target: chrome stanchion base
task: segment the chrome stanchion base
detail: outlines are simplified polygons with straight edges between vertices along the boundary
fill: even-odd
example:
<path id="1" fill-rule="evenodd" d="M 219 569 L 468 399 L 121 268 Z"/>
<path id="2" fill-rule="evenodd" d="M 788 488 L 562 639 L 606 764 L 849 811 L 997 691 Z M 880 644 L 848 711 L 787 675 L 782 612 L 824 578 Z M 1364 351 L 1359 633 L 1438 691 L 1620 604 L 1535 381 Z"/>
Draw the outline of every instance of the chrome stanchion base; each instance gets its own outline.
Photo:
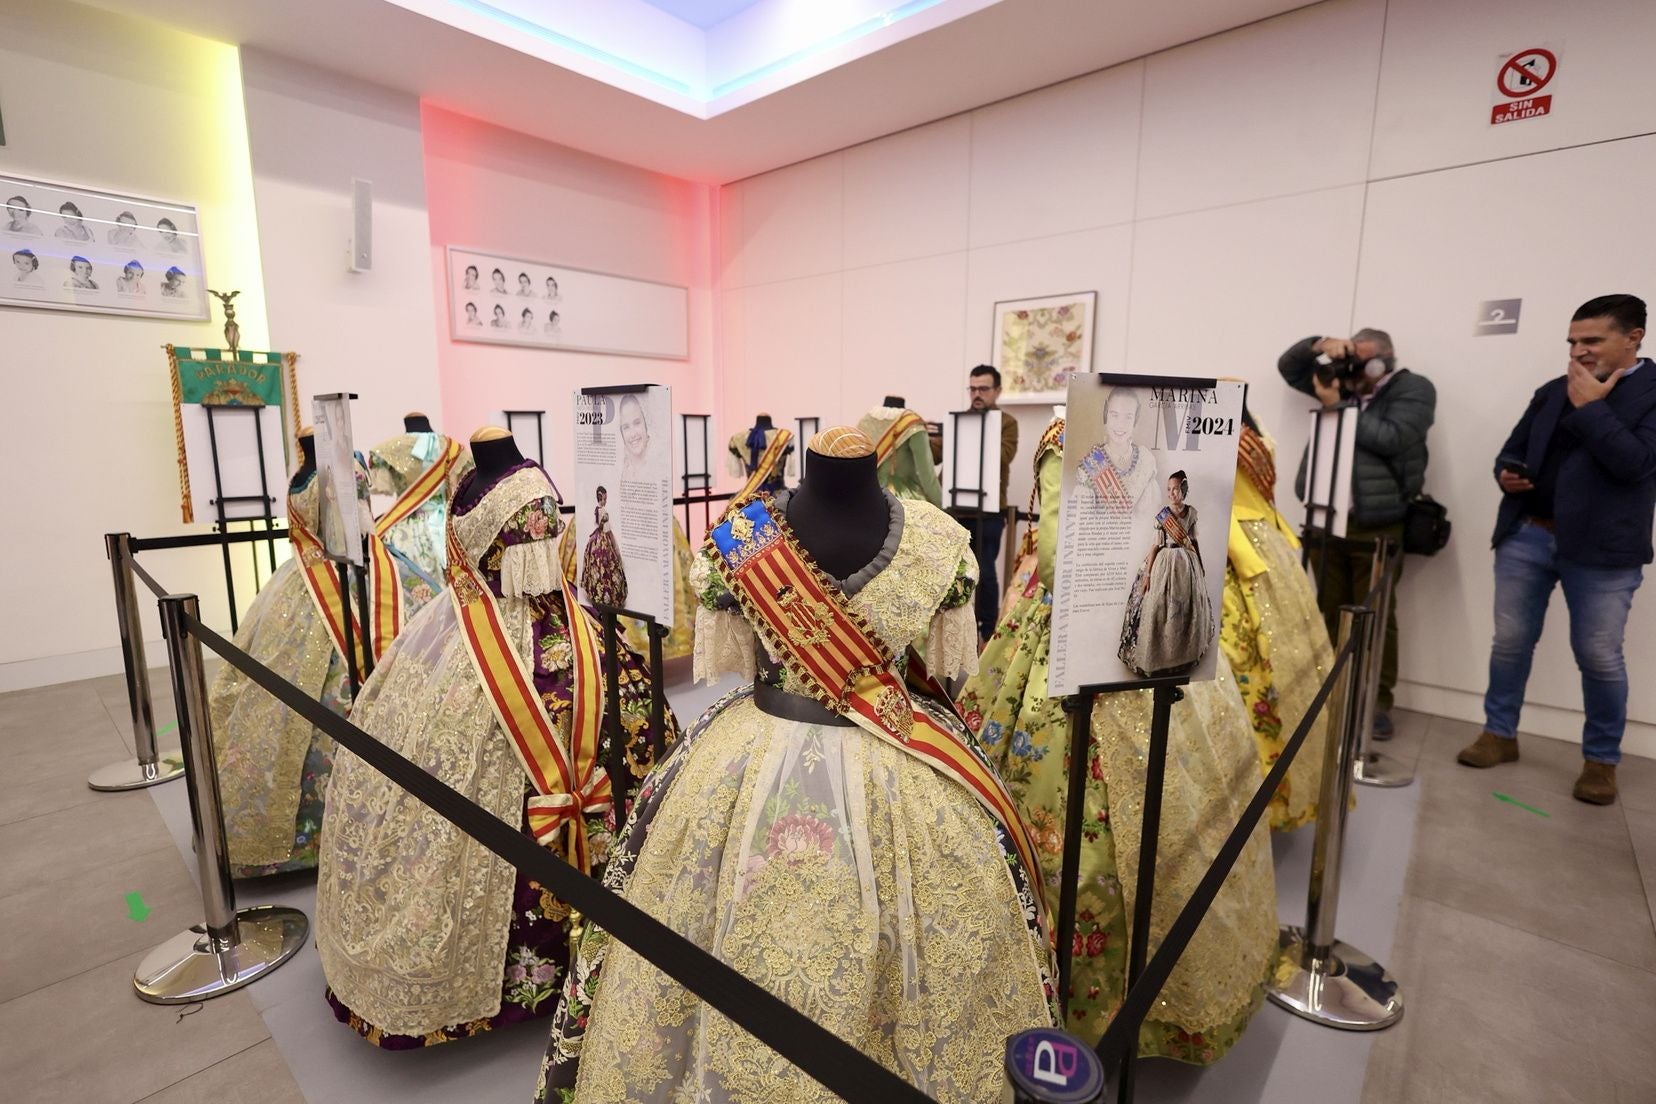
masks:
<path id="1" fill-rule="evenodd" d="M 140 964 L 134 976 L 134 986 L 140 999 L 157 1004 L 190 1003 L 210 999 L 243 987 L 285 963 L 305 944 L 309 921 L 300 910 L 275 906 L 259 906 L 237 910 L 240 942 L 215 952 L 203 925 L 195 925 L 154 949 Z"/>
<path id="2" fill-rule="evenodd" d="M 181 750 L 174 748 L 159 752 L 155 764 L 146 765 L 134 760 L 117 763 L 93 772 L 88 778 L 87 784 L 92 790 L 109 792 L 131 790 L 155 785 L 183 777 L 185 768 Z"/>
<path id="3" fill-rule="evenodd" d="M 1403 1014 L 1403 1002 L 1397 983 L 1380 964 L 1352 946 L 1336 940 L 1330 957 L 1313 969 L 1304 966 L 1303 929 L 1286 926 L 1280 929 L 1278 966 L 1272 978 L 1266 983 L 1266 993 L 1270 1000 L 1301 1017 L 1326 1026 L 1353 1031 L 1370 1031 L 1386 1028 L 1397 1022 Z"/>
<path id="4" fill-rule="evenodd" d="M 1358 783 L 1375 787 L 1392 788 L 1408 786 L 1414 781 L 1414 772 L 1398 760 L 1381 752 L 1370 751 L 1356 758 L 1353 769 L 1353 779 Z"/>

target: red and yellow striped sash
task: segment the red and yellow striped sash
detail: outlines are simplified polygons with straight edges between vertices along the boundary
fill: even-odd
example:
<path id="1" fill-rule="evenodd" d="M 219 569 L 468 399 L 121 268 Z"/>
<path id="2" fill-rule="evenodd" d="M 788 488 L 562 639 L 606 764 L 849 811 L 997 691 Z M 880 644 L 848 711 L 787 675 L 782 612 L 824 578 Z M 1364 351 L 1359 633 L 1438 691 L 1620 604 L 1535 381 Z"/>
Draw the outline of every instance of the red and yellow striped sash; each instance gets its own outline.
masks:
<path id="1" fill-rule="evenodd" d="M 345 643 L 345 627 L 348 618 L 351 626 L 353 648 L 358 671 L 365 670 L 362 647 L 363 635 L 358 620 L 349 607 L 339 578 L 337 564 L 327 559 L 321 541 L 304 523 L 297 508 L 290 500 L 288 521 L 290 537 L 308 591 L 338 654 L 343 657 L 347 654 Z"/>
<path id="2" fill-rule="evenodd" d="M 564 856 L 583 873 L 590 873 L 591 861 L 584 815 L 606 812 L 613 804 L 611 780 L 599 761 L 604 704 L 604 686 L 597 628 L 577 602 L 567 579 L 561 584 L 569 638 L 572 648 L 572 704 L 567 743 L 533 683 L 532 670 L 508 639 L 497 601 L 479 570 L 468 561 L 451 522 L 448 537 L 448 588 L 469 655 L 497 720 L 505 731 L 536 794 L 527 801 L 529 830 L 541 845 L 555 849 L 566 822 L 571 829 L 564 843 Z"/>
<path id="3" fill-rule="evenodd" d="M 1100 445 L 1083 458 L 1082 466 L 1101 500 L 1107 505 L 1122 507 L 1131 505 L 1131 497 L 1121 476 Z"/>
<path id="4" fill-rule="evenodd" d="M 744 503 L 709 535 L 722 578 L 770 649 L 813 699 L 854 721 L 868 732 L 924 762 L 966 788 L 1005 830 L 1023 861 L 1031 886 L 1040 886 L 1035 849 L 1015 805 L 998 777 L 949 729 L 916 704 L 893 671 L 892 654 L 797 543 L 783 519 L 770 511 L 768 495 Z M 947 695 L 922 673 L 926 686 L 946 703 Z"/>
<path id="5" fill-rule="evenodd" d="M 897 417 L 876 442 L 875 449 L 878 464 L 883 465 L 910 434 L 917 430 L 923 432 L 925 428 L 924 421 L 914 412 L 906 410 Z"/>
<path id="6" fill-rule="evenodd" d="M 1164 507 L 1158 512 L 1157 521 L 1167 535 L 1179 544 L 1187 546 L 1190 542 L 1190 537 L 1180 517 L 1174 513 L 1171 507 Z"/>
<path id="7" fill-rule="evenodd" d="M 759 459 L 757 464 L 733 503 L 742 501 L 757 493 L 760 487 L 780 475 L 783 459 L 793 439 L 793 431 L 778 428 Z"/>

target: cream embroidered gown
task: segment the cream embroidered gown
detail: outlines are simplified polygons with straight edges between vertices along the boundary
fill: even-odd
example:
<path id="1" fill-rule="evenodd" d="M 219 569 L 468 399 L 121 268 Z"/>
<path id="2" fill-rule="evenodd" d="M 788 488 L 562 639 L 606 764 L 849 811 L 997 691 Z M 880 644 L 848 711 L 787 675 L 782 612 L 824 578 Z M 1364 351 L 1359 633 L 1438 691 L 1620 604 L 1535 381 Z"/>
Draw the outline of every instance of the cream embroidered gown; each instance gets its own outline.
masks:
<path id="1" fill-rule="evenodd" d="M 415 1049 L 553 1012 L 569 957 L 569 908 L 348 751 L 340 750 L 328 796 L 317 887 L 316 938 L 335 1016 L 372 1043 L 387 1049 Z M 524 826 L 529 783 L 510 737 L 499 723 L 466 646 L 453 602 L 447 592 L 407 626 L 370 678 L 352 712 L 353 722 L 509 824 Z M 572 655 L 558 554 L 559 500 L 540 466 L 526 462 L 511 469 L 452 522 L 465 553 L 495 594 L 502 623 L 560 734 L 567 740 L 572 706 Z M 641 778 L 650 766 L 650 683 L 635 659 L 623 650 L 619 660 L 621 711 L 629 768 Z M 613 811 L 587 815 L 586 826 L 595 874 L 603 869 L 615 828 Z M 665 743 L 676 739 L 676 722 L 668 711 Z M 611 748 L 602 741 L 597 762 L 607 767 Z"/>
<path id="2" fill-rule="evenodd" d="M 464 453 L 449 475 L 444 486 L 431 495 L 413 514 L 394 525 L 383 535 L 387 548 L 436 592 L 443 590 L 446 563 L 445 530 L 448 501 L 452 490 L 473 464 L 469 453 Z M 370 490 L 376 494 L 400 497 L 440 458 L 449 441 L 446 436 L 431 431 L 398 434 L 369 451 Z"/>
<path id="3" fill-rule="evenodd" d="M 962 784 L 799 695 L 767 690 L 813 719 L 789 719 L 762 711 L 750 686 L 714 704 L 672 756 L 647 780 L 606 884 L 940 1101 L 1000 1101 L 1003 1083 L 1001 1042 L 1012 1033 L 1050 1023 L 1047 945 L 1017 852 Z M 601 930 L 587 930 L 537 1091 L 541 1102 L 828 1101 L 837 1098 Z M 840 585 L 851 605 L 898 654 L 913 641 L 939 679 L 971 669 L 977 647 L 971 595 L 976 570 L 965 531 L 937 508 L 888 495 L 890 534 L 876 560 Z M 710 680 L 731 672 L 774 679 L 768 657 L 756 661 L 756 636 L 705 559 L 698 560 L 697 675 Z M 949 725 L 960 724 L 940 708 L 929 711 Z"/>
<path id="4" fill-rule="evenodd" d="M 230 862 L 235 877 L 251 877 L 314 867 L 334 742 L 228 663 L 220 667 L 209 689 L 209 706 Z M 348 713 L 350 702 L 345 659 L 336 647 L 294 556 L 281 566 L 261 589 L 233 640 L 241 649 L 341 715 Z M 303 486 L 289 495 L 289 511 L 297 512 L 311 532 L 317 532 L 320 477 L 313 473 Z M 406 618 L 432 597 L 433 591 L 415 572 L 398 562 Z M 372 530 L 372 520 L 364 509 L 360 522 L 365 533 Z M 359 484 L 369 478 L 358 466 Z"/>
<path id="5" fill-rule="evenodd" d="M 926 501 L 938 506 L 942 505 L 942 489 L 932 457 L 927 435 L 923 428 L 909 434 L 879 467 L 879 478 L 882 486 L 902 498 Z M 862 415 L 856 427 L 871 440 L 878 443 L 896 419 L 909 411 L 896 407 L 879 406 Z"/>
<path id="6" fill-rule="evenodd" d="M 960 695 L 960 706 L 1031 827 L 1050 901 L 1058 900 L 1068 779 L 1068 726 L 1062 698 L 1047 697 L 1053 586 L 1058 531 L 1063 422 L 1050 426 L 1034 457 L 1041 510 L 1037 541 L 1038 573 L 1004 615 L 981 655 L 980 669 Z M 1074 949 L 1067 1029 L 1096 1042 L 1125 996 L 1127 947 L 1140 843 L 1151 702 L 1149 690 L 1099 695 L 1092 714 L 1076 926 L 1067 935 Z M 1139 1034 L 1139 1053 L 1204 1064 L 1218 1059 L 1236 1042 L 1262 999 L 1262 984 L 1275 958 L 1277 939 L 1274 875 L 1267 829 L 1263 823 L 1255 831 Z M 1259 783 L 1259 772 L 1246 710 L 1222 653 L 1216 681 L 1191 684 L 1172 711 L 1150 946 L 1152 952 L 1204 873 Z"/>

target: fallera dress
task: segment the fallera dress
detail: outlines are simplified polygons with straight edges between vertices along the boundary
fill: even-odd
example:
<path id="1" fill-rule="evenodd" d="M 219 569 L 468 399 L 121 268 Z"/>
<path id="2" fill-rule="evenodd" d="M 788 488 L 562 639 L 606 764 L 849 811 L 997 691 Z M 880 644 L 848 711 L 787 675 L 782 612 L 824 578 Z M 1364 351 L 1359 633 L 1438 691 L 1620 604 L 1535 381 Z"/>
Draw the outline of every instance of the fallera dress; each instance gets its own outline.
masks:
<path id="1" fill-rule="evenodd" d="M 696 673 L 708 681 L 733 672 L 757 681 L 714 704 L 645 785 L 606 884 L 940 1101 L 1000 1101 L 1003 1086 L 1001 1042 L 1013 1032 L 1051 1023 L 1048 943 L 1013 833 L 958 778 L 809 695 L 794 665 L 832 613 L 813 605 L 807 586 L 770 590 L 787 615 L 757 613 L 731 566 L 768 543 L 766 517 L 785 515 L 787 494 L 744 505 L 697 558 Z M 833 1101 L 826 1090 L 601 930 L 587 929 L 537 1090 L 540 1102 Z M 901 679 L 900 656 L 912 645 L 939 678 L 969 670 L 975 662 L 976 634 L 971 599 L 976 568 L 964 529 L 936 508 L 888 495 L 888 536 L 876 559 L 847 580 L 827 580 L 823 591 L 868 627 L 858 631 L 890 656 L 883 677 Z M 914 733 L 934 732 L 964 756 L 974 755 L 960 722 L 943 701 L 913 694 Z M 732 533 L 757 506 L 768 510 L 746 539 Z M 993 780 L 980 758 L 970 768 Z"/>
<path id="2" fill-rule="evenodd" d="M 450 491 L 472 466 L 471 457 L 452 439 L 434 432 L 418 432 L 396 435 L 371 449 L 368 456 L 371 492 L 398 500 L 393 508 L 401 515 L 380 533 L 390 551 L 421 577 L 435 593 L 443 588 L 446 563 L 445 524 Z M 422 485 L 422 477 L 431 476 L 429 483 Z"/>
<path id="3" fill-rule="evenodd" d="M 792 431 L 774 426 L 762 428 L 757 424 L 746 431 L 732 435 L 727 444 L 728 469 L 732 477 L 749 481 L 749 493 L 774 493 L 783 489 L 786 477 L 797 476 L 798 462 Z"/>
<path id="4" fill-rule="evenodd" d="M 618 817 L 609 793 L 610 741 L 591 722 L 589 694 L 603 700 L 601 633 L 591 612 L 569 604 L 557 552 L 558 500 L 544 470 L 527 460 L 502 475 L 466 510 L 450 510 L 450 546 L 462 563 L 450 563 L 448 590 L 409 625 L 367 682 L 352 713 L 353 722 L 480 805 L 596 873 L 606 865 Z M 570 955 L 570 908 L 347 751 L 340 750 L 328 796 L 329 818 L 322 834 L 315 933 L 335 1017 L 381 1048 L 412 1050 L 549 1014 L 555 1009 Z M 529 701 L 578 773 L 550 790 L 575 794 L 585 813 L 542 820 L 552 802 L 531 782 L 533 762 L 551 777 L 533 734 L 508 729 L 497 690 L 515 667 L 532 690 Z M 619 656 L 621 717 L 628 771 L 640 779 L 651 765 L 650 683 L 634 657 Z M 489 638 L 475 612 L 492 602 L 500 635 Z M 496 655 L 487 683 L 477 656 Z M 668 711 L 664 742 L 676 740 L 676 723 Z"/>
<path id="5" fill-rule="evenodd" d="M 1004 615 L 981 656 L 980 668 L 961 694 L 960 707 L 1025 815 L 1034 838 L 1049 901 L 1058 900 L 1068 775 L 1068 725 L 1062 699 L 1047 697 L 1055 551 L 1057 543 L 1063 423 L 1050 425 L 1034 457 L 1042 512 L 1037 541 L 1040 568 L 1017 603 Z M 1138 857 L 1151 707 L 1149 690 L 1099 695 L 1091 717 L 1077 919 L 1069 938 L 1074 952 L 1067 1029 L 1093 1042 L 1099 1038 L 1125 996 L 1127 953 Z M 1263 998 L 1262 985 L 1275 961 L 1277 942 L 1276 900 L 1268 832 L 1262 823 L 1247 845 L 1139 1034 L 1138 1052 L 1202 1064 L 1216 1061 L 1236 1042 Z M 1150 944 L 1152 951 L 1199 881 L 1257 786 L 1258 772 L 1245 707 L 1222 656 L 1216 681 L 1190 684 L 1172 712 Z"/>
<path id="6" fill-rule="evenodd" d="M 618 541 L 611 527 L 608 510 L 602 506 L 594 506 L 594 530 L 588 538 L 583 556 L 580 583 L 583 595 L 588 602 L 624 609 L 627 595 L 627 579 Z"/>
<path id="7" fill-rule="evenodd" d="M 902 408 L 878 406 L 859 418 L 857 428 L 876 444 L 880 484 L 902 498 L 924 501 L 940 506 L 942 502 L 942 489 L 932 457 L 925 424 L 913 412 Z"/>
<path id="8" fill-rule="evenodd" d="M 332 740 L 227 663 L 218 670 L 209 688 L 209 707 L 229 857 L 234 877 L 254 877 L 316 867 L 319 832 L 334 747 Z M 312 583 L 307 581 L 306 554 L 297 552 L 277 570 L 260 591 L 234 637 L 234 644 L 337 713 L 346 714 L 350 706 L 347 666 L 340 640 L 331 633 Z M 315 472 L 288 497 L 289 526 L 318 533 L 320 478 Z M 402 562 L 393 560 L 405 620 L 436 593 L 425 578 Z M 334 564 L 323 562 L 317 587 L 338 588 Z M 371 532 L 374 524 L 365 507 L 359 520 L 364 532 Z M 358 467 L 358 482 L 366 484 L 367 474 Z M 361 626 L 353 630 L 359 647 Z"/>
<path id="9" fill-rule="evenodd" d="M 1134 581 L 1122 627 L 1118 658 L 1141 677 L 1176 673 L 1190 669 L 1202 661 L 1213 634 L 1213 611 L 1198 543 L 1198 511 L 1188 504 L 1179 509 L 1166 505 L 1154 516 L 1155 549 L 1142 566 Z"/>
<path id="10" fill-rule="evenodd" d="M 1251 720 L 1262 773 L 1268 772 L 1304 716 L 1333 663 L 1334 654 L 1310 579 L 1299 563 L 1299 540 L 1274 507 L 1275 469 L 1271 443 L 1249 427 L 1242 434 L 1233 504 L 1219 642 L 1233 671 Z M 1330 713 L 1325 710 L 1312 728 L 1271 803 L 1268 816 L 1273 829 L 1290 830 L 1315 819 Z"/>

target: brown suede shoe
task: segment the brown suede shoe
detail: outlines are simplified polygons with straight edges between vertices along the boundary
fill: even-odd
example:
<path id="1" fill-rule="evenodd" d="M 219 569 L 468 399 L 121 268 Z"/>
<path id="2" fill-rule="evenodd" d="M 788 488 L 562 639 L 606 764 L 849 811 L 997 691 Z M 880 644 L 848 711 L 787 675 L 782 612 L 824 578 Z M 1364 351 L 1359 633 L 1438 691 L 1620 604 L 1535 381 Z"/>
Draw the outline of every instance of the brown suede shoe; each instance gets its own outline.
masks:
<path id="1" fill-rule="evenodd" d="M 1590 761 L 1584 761 L 1583 769 L 1573 789 L 1573 795 L 1577 800 L 1598 805 L 1609 805 L 1615 802 L 1617 794 L 1614 765 Z"/>
<path id="2" fill-rule="evenodd" d="M 1483 730 L 1474 743 L 1463 749 L 1457 756 L 1458 763 L 1477 768 L 1486 768 L 1505 763 L 1517 761 L 1519 757 L 1517 738 L 1502 738 Z"/>

